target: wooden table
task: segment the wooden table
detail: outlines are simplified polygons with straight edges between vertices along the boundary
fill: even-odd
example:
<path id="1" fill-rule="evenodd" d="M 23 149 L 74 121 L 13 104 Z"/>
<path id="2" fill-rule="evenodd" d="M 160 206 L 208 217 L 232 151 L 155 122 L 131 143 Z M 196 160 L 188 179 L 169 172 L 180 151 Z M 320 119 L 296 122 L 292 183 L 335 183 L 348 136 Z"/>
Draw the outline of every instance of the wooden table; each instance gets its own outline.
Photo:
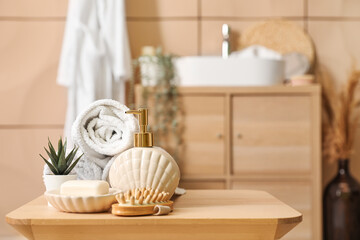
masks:
<path id="1" fill-rule="evenodd" d="M 28 239 L 61 240 L 75 239 L 80 240 L 112 240 L 116 239 L 129 240 L 150 240 L 154 239 L 179 240 L 205 239 L 209 240 L 244 239 L 248 240 L 255 239 L 279 239 L 302 221 L 302 214 L 288 206 L 266 192 L 247 190 L 188 190 L 186 194 L 175 200 L 174 211 L 168 216 L 120 217 L 114 216 L 109 213 L 89 214 L 75 214 L 59 212 L 55 209 L 47 206 L 46 199 L 42 196 L 26 204 L 7 215 L 5 220 Z"/>

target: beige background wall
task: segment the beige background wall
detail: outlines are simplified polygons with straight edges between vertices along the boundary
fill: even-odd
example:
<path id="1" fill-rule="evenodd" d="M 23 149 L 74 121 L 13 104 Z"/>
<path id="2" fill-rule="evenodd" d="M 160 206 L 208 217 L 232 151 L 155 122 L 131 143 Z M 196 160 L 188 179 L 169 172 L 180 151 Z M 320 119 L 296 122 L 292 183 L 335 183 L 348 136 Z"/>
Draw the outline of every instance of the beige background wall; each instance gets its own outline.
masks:
<path id="1" fill-rule="evenodd" d="M 9 211 L 41 194 L 44 191 L 41 178 L 42 164 L 38 154 L 47 142 L 47 135 L 55 141 L 62 133 L 66 104 L 66 90 L 56 85 L 55 79 L 65 20 L 67 4 L 67 0 L 0 0 L 0 151 L 0 189 L 2 198 L 0 206 L 0 237 L 14 233 L 5 223 L 3 216 Z M 321 63 L 326 66 L 335 79 L 339 82 L 344 81 L 351 65 L 352 57 L 360 61 L 360 1 L 355 0 L 182 0 L 127 0 L 127 7 L 129 34 L 133 57 L 138 56 L 143 45 L 162 45 L 165 50 L 180 55 L 205 55 L 220 54 L 221 46 L 221 24 L 228 23 L 232 27 L 235 39 L 243 29 L 254 23 L 270 18 L 286 18 L 303 27 L 313 37 Z M 360 180 L 360 153 L 355 158 L 353 171 Z M 333 167 L 324 174 L 325 181 L 333 174 Z"/>

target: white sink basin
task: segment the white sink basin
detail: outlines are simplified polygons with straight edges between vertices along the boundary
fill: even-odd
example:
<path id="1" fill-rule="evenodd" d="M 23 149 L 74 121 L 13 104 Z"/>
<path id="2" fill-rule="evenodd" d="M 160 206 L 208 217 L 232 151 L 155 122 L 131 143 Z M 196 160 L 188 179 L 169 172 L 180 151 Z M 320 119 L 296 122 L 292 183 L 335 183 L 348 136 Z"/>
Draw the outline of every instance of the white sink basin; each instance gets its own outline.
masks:
<path id="1" fill-rule="evenodd" d="M 284 79 L 284 62 L 280 60 L 253 58 L 232 58 L 224 59 L 221 57 L 213 56 L 195 56 L 193 57 L 184 57 L 180 58 L 175 61 L 175 66 L 179 79 L 178 86 L 265 86 L 281 84 Z"/>

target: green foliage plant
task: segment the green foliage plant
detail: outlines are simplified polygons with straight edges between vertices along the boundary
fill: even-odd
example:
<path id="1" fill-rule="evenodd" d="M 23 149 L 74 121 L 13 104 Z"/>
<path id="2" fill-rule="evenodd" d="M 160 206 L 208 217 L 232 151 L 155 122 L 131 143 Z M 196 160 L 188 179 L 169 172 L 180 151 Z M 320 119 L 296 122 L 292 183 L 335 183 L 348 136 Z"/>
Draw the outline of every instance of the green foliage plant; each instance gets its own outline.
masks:
<path id="1" fill-rule="evenodd" d="M 61 136 L 58 142 L 58 148 L 56 152 L 50 140 L 49 138 L 48 140 L 48 144 L 49 150 L 44 147 L 44 148 L 46 152 L 49 157 L 50 161 L 48 160 L 40 154 L 41 158 L 43 159 L 54 175 L 68 175 L 76 165 L 83 155 L 79 156 L 75 161 L 74 159 L 78 150 L 77 146 L 73 148 L 70 153 L 66 156 L 67 141 L 63 142 Z"/>
<path id="2" fill-rule="evenodd" d="M 178 95 L 178 91 L 176 82 L 177 80 L 174 64 L 175 55 L 169 54 L 164 54 L 161 48 L 159 46 L 156 50 L 155 55 L 144 55 L 138 58 L 135 62 L 135 68 L 144 64 L 151 64 L 154 70 L 148 74 L 140 70 L 140 77 L 143 83 L 142 94 L 142 101 L 145 105 L 141 107 L 154 106 L 150 110 L 152 113 L 154 122 L 152 122 L 150 130 L 156 135 L 155 144 L 164 148 L 171 152 L 175 159 L 177 158 L 180 145 L 182 144 L 182 125 L 179 123 L 182 115 Z M 149 104 L 151 100 L 153 104 Z"/>

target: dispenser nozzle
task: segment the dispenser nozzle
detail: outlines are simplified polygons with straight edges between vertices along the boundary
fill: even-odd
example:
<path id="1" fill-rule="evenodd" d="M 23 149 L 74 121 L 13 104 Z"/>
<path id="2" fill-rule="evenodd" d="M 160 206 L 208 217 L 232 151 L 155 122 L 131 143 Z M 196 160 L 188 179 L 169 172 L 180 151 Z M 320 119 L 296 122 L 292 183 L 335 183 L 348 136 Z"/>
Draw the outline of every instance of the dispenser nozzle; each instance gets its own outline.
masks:
<path id="1" fill-rule="evenodd" d="M 152 147 L 153 145 L 153 133 L 151 132 L 147 132 L 148 118 L 148 109 L 146 108 L 140 108 L 137 110 L 129 110 L 124 113 L 129 114 L 138 114 L 139 116 L 139 120 L 140 132 L 134 134 L 134 146 L 137 147 Z"/>

